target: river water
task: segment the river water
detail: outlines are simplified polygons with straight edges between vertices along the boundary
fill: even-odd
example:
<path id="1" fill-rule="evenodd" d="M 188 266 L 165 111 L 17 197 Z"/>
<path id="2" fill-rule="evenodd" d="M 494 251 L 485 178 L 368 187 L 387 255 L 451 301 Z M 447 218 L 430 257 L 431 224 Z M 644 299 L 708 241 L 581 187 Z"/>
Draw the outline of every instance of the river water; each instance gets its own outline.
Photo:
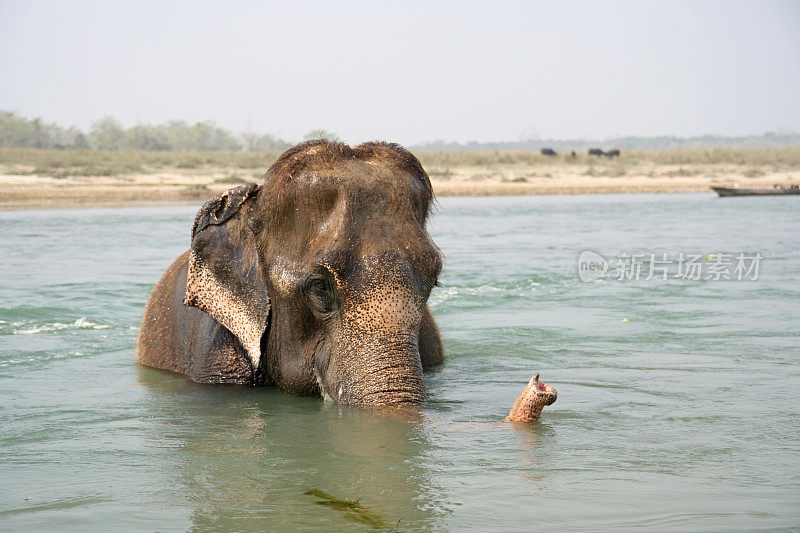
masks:
<path id="1" fill-rule="evenodd" d="M 77 531 L 274 530 L 528 530 L 557 527 L 568 530 L 720 530 L 797 529 L 800 525 L 800 213 L 798 198 L 718 198 L 698 195 L 607 195 L 442 199 L 429 229 L 447 258 L 441 282 L 429 301 L 445 341 L 447 363 L 425 376 L 430 400 L 419 416 L 365 411 L 267 389 L 195 385 L 179 376 L 136 366 L 134 350 L 138 326 L 149 291 L 171 261 L 186 248 L 196 206 L 0 213 L 0 529 Z M 518 427 L 501 420 L 535 371 L 558 390 L 558 399 L 534 425 Z M 588 249 L 608 260 L 607 274 L 594 282 L 581 282 L 577 257 Z"/>

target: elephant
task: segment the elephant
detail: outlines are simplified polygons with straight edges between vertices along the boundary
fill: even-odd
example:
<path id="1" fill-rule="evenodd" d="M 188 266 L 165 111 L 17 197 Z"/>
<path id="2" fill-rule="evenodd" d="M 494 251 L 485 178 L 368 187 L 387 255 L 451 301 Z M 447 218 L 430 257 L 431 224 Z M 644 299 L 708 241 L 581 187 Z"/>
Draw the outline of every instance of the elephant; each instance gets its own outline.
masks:
<path id="1" fill-rule="evenodd" d="M 196 215 L 192 228 L 190 249 L 178 257 L 157 283 L 146 305 L 137 343 L 137 362 L 143 365 L 186 375 L 195 382 L 279 387 L 292 394 L 322 397 L 342 404 L 369 406 L 415 404 L 424 402 L 423 369 L 443 363 L 444 353 L 440 334 L 426 302 L 441 273 L 444 257 L 425 228 L 433 196 L 432 184 L 417 157 L 395 143 L 369 142 L 354 146 L 321 139 L 298 144 L 282 154 L 263 176 L 263 183 L 238 186 L 207 200 Z"/>

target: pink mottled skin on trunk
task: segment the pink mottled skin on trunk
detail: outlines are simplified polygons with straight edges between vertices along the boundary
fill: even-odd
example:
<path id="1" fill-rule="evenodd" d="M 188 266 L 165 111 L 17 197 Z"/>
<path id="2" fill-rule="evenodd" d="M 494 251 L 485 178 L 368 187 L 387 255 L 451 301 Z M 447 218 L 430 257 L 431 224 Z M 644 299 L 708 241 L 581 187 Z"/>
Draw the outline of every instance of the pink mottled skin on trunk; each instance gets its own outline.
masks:
<path id="1" fill-rule="evenodd" d="M 554 388 L 544 383 L 539 381 L 539 373 L 536 373 L 529 382 L 522 393 L 515 402 L 506 420 L 511 422 L 526 423 L 532 422 L 538 419 L 544 406 L 550 405 L 556 401 L 557 397 L 557 393 Z"/>

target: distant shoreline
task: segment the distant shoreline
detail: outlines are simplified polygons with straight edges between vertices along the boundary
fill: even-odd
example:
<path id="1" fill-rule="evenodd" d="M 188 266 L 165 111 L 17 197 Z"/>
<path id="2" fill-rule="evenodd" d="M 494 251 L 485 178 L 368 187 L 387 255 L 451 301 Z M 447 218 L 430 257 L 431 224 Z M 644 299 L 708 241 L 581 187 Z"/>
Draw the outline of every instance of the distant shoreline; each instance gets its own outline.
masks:
<path id="1" fill-rule="evenodd" d="M 770 188 L 774 185 L 800 184 L 800 147 L 775 150 L 683 150 L 652 152 L 623 151 L 621 157 L 610 159 L 578 154 L 574 157 L 568 154 L 549 157 L 533 152 L 420 152 L 416 154 L 428 173 L 437 197 L 637 193 L 687 193 L 710 192 L 711 186 L 758 188 Z M 262 174 L 272 163 L 278 153 L 194 152 L 93 152 L 0 148 L 0 210 L 195 204 L 229 188 L 248 182 L 260 182 Z"/>
<path id="2" fill-rule="evenodd" d="M 97 182 L 96 178 L 79 177 L 60 179 L 56 184 L 52 178 L 0 175 L 0 211 L 17 210 L 163 206 L 196 204 L 241 182 L 218 182 L 210 185 L 182 184 L 178 183 L 158 186 L 142 184 Z M 501 182 L 485 180 L 463 181 L 432 181 L 436 197 L 604 194 L 679 193 L 692 193 L 711 192 L 710 186 L 723 186 L 738 183 L 743 187 L 770 188 L 776 183 L 800 182 L 800 173 L 788 174 L 776 174 L 760 177 L 722 180 L 700 177 L 682 177 L 655 179 L 644 176 L 633 176 L 617 178 L 569 179 L 544 178 L 520 182 Z M 137 181 L 150 181 L 157 176 L 138 176 Z"/>

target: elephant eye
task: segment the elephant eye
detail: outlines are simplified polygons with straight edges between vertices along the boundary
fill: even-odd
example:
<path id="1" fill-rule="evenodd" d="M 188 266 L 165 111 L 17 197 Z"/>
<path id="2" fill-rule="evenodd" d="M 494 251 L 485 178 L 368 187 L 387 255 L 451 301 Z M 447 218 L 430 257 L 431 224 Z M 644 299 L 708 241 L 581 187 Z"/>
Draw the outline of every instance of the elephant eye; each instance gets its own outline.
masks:
<path id="1" fill-rule="evenodd" d="M 325 278 L 318 276 L 312 276 L 306 283 L 306 292 L 308 300 L 312 308 L 317 312 L 325 314 L 334 310 L 336 306 L 334 295 L 330 285 Z"/>
<path id="2" fill-rule="evenodd" d="M 328 291 L 328 286 L 326 282 L 323 278 L 312 278 L 309 282 L 309 288 L 315 291 L 320 293 L 324 293 Z"/>

